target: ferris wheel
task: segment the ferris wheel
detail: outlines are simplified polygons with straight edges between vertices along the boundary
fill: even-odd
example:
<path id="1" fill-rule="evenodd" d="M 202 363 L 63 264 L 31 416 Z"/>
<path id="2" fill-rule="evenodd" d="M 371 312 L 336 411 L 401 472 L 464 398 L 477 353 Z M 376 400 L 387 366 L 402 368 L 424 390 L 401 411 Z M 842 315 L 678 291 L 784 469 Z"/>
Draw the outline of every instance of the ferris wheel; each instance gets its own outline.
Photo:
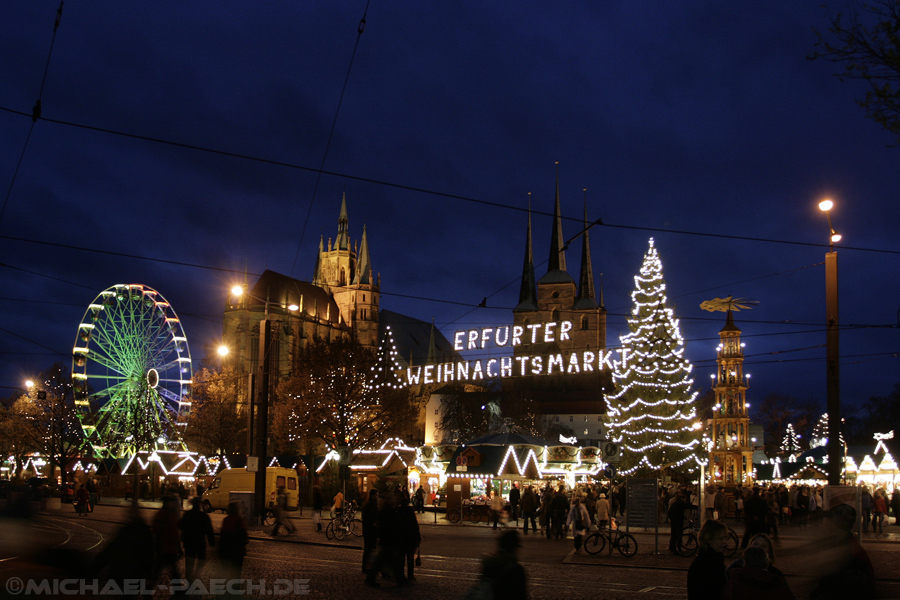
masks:
<path id="1" fill-rule="evenodd" d="M 172 307 L 156 290 L 140 284 L 119 284 L 101 292 L 88 307 L 78 328 L 73 355 L 72 379 L 74 384 L 76 409 L 87 441 L 93 446 L 96 458 L 129 458 L 142 451 L 184 450 L 182 435 L 190 408 L 192 369 L 188 343 L 180 322 Z"/>

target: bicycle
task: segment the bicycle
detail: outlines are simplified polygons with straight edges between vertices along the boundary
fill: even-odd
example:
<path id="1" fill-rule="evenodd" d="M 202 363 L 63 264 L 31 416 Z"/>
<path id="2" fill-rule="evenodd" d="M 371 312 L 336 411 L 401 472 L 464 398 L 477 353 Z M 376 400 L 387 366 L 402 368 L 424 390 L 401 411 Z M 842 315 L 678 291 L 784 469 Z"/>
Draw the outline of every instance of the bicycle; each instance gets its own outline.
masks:
<path id="1" fill-rule="evenodd" d="M 356 517 L 356 506 L 354 502 L 345 505 L 345 510 L 330 521 L 325 530 L 327 540 L 336 539 L 341 540 L 348 534 L 358 537 L 362 537 L 362 521 Z"/>
<path id="2" fill-rule="evenodd" d="M 479 507 L 484 506 L 471 502 L 463 502 L 459 510 L 448 512 L 446 518 L 452 523 L 457 523 L 461 520 L 467 520 L 475 524 L 482 522 L 483 518 L 483 510 Z"/>
<path id="3" fill-rule="evenodd" d="M 631 557 L 635 555 L 637 551 L 637 543 L 635 539 L 631 534 L 625 533 L 618 529 L 601 528 L 596 531 L 589 534 L 585 539 L 583 543 L 585 549 L 588 554 L 595 555 L 602 551 L 608 542 L 610 545 L 610 553 L 614 547 L 625 557 Z"/>
<path id="4" fill-rule="evenodd" d="M 694 521 L 689 520 L 683 531 L 680 548 L 677 550 L 682 556 L 689 557 L 693 555 L 697 552 L 699 543 L 697 534 L 698 530 Z M 724 556 L 729 557 L 733 556 L 737 551 L 740 545 L 740 540 L 734 530 L 728 527 L 728 535 L 723 550 Z"/>

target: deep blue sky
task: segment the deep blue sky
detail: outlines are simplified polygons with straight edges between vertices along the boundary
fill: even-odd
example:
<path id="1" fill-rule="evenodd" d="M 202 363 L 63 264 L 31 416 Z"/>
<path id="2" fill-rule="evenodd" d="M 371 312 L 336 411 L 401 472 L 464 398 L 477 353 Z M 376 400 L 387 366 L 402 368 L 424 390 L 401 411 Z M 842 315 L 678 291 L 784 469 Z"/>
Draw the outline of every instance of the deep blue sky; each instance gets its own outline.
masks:
<path id="1" fill-rule="evenodd" d="M 567 238 L 579 231 L 586 187 L 588 215 L 607 224 L 591 230 L 594 270 L 610 312 L 608 345 L 617 345 L 648 238 L 654 236 L 699 385 L 706 390 L 724 315 L 702 312 L 700 302 L 729 294 L 760 301 L 757 309 L 736 316 L 745 336 L 751 404 L 774 391 L 825 402 L 824 252 L 828 226 L 815 204 L 825 195 L 835 198 L 834 224 L 845 235 L 840 249 L 843 399 L 846 404 L 887 393 L 900 380 L 898 315 L 898 203 L 900 148 L 854 104 L 863 84 L 838 81 L 829 62 L 805 60 L 829 14 L 820 1 L 563 4 L 455 2 L 438 5 L 373 1 L 368 11 L 317 191 L 315 170 L 321 165 L 366 2 L 240 2 L 66 3 L 42 93 L 43 119 L 35 125 L 0 225 L 0 311 L 0 384 L 9 390 L 56 359 L 67 362 L 84 308 L 101 291 L 117 283 L 143 283 L 159 290 L 182 317 L 196 364 L 221 332 L 221 313 L 233 275 L 219 269 L 260 273 L 266 268 L 307 280 L 311 276 L 320 235 L 335 237 L 341 194 L 347 194 L 352 238 L 367 225 L 373 268 L 382 275 L 383 308 L 435 321 L 449 338 L 458 329 L 510 322 L 522 264 L 528 192 L 533 197 L 536 261 L 547 260 L 556 166 Z M 58 1 L 0 3 L 0 192 L 6 195 L 31 126 L 30 113 L 41 88 Z M 155 138 L 273 161 L 259 162 L 121 136 L 49 120 Z M 567 254 L 570 272 L 578 273 L 579 242 Z M 486 296 L 488 309 L 474 308 Z"/>

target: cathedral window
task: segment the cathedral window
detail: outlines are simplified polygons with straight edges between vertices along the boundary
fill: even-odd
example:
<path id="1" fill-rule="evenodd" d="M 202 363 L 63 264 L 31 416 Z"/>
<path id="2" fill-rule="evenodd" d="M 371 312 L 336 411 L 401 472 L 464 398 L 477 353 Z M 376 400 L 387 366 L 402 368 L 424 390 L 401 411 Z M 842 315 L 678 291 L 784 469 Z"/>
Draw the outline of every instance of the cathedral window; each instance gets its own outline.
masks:
<path id="1" fill-rule="evenodd" d="M 554 321 L 558 321 L 559 319 L 559 311 L 558 309 L 554 309 L 551 313 L 551 320 Z"/>
<path id="2" fill-rule="evenodd" d="M 339 285 L 342 286 L 346 285 L 346 272 L 344 268 L 342 267 L 340 271 L 340 278 Z"/>
<path id="3" fill-rule="evenodd" d="M 587 330 L 588 328 L 588 317 L 586 316 L 582 316 L 581 321 L 581 329 L 583 330 Z"/>

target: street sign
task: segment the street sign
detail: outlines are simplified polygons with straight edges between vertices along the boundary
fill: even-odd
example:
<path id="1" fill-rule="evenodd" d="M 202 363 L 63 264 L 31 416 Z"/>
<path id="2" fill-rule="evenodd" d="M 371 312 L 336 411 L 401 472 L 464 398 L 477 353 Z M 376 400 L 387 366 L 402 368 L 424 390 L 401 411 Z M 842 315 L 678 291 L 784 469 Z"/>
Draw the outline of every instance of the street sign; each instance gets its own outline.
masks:
<path id="1" fill-rule="evenodd" d="M 606 442 L 603 447 L 603 458 L 604 462 L 616 464 L 620 461 L 620 444 L 613 442 Z"/>
<path id="2" fill-rule="evenodd" d="M 339 457 L 339 465 L 345 466 L 350 464 L 352 457 L 352 451 L 350 447 L 338 447 L 337 450 Z"/>
<path id="3" fill-rule="evenodd" d="M 259 458 L 254 456 L 248 456 L 247 461 L 247 472 L 257 472 L 259 469 Z"/>

